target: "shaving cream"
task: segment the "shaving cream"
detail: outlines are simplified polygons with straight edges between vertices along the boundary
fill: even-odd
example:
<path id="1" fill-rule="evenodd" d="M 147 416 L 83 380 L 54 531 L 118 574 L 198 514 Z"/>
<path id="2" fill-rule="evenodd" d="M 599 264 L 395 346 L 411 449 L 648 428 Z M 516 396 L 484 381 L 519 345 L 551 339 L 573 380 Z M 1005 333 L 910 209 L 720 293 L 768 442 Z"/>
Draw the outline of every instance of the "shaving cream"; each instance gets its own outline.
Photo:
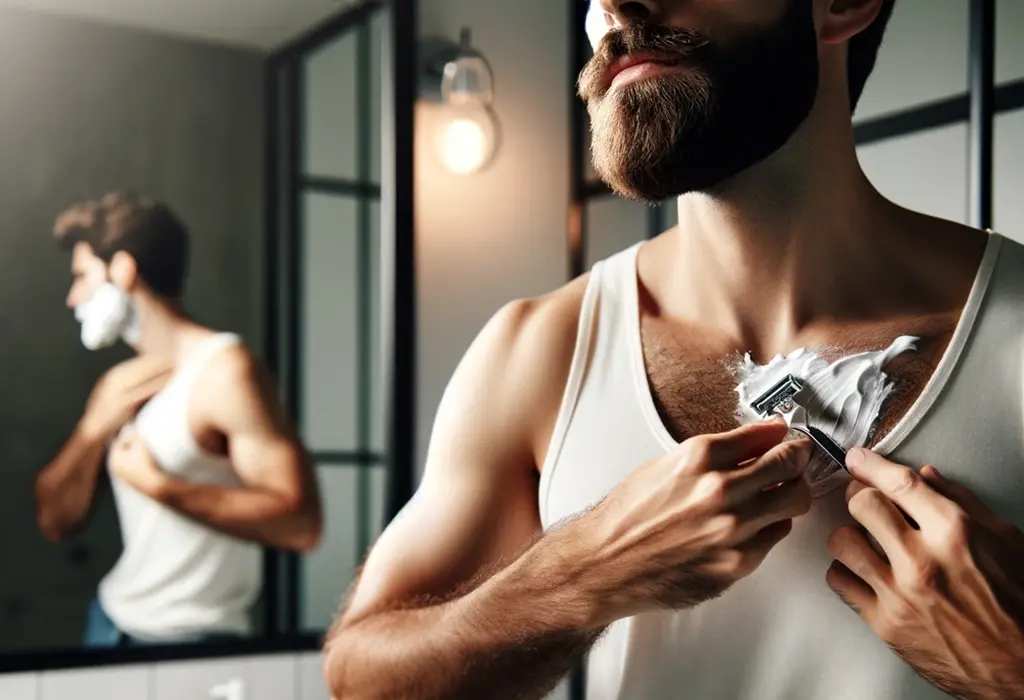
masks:
<path id="1" fill-rule="evenodd" d="M 753 362 L 749 354 L 745 355 L 738 369 L 739 383 L 736 388 L 739 400 L 738 418 L 742 425 L 764 420 L 750 404 L 787 375 L 795 376 L 804 386 L 797 399 L 806 414 L 806 424 L 824 431 L 845 450 L 866 446 L 871 438 L 883 405 L 894 386 L 883 370 L 892 359 L 910 350 L 915 350 L 918 337 L 900 336 L 886 350 L 861 353 L 845 357 L 829 364 L 815 353 L 802 348 L 795 350 L 785 357 L 778 355 L 765 366 Z M 826 455 L 817 450 L 806 472 L 814 495 L 820 496 L 845 481 L 845 473 Z"/>
<path id="2" fill-rule="evenodd" d="M 94 350 L 109 347 L 121 339 L 133 346 L 137 343 L 139 332 L 139 319 L 137 311 L 127 292 L 110 282 L 105 282 L 88 299 L 74 308 L 75 318 L 81 323 L 81 340 L 87 349 Z"/>

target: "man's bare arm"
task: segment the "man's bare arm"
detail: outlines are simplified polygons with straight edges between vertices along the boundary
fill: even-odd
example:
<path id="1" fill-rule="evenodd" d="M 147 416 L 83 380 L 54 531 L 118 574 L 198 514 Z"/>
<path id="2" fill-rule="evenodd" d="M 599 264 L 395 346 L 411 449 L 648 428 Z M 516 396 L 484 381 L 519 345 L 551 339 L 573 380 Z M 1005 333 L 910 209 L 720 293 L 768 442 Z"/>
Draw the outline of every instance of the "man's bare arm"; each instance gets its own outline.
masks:
<path id="1" fill-rule="evenodd" d="M 89 433 L 79 425 L 75 429 L 57 456 L 42 469 L 36 478 L 34 491 L 38 525 L 45 538 L 55 543 L 78 531 L 87 519 L 92 506 L 106 448 L 105 442 L 101 437 Z"/>
<path id="2" fill-rule="evenodd" d="M 38 524 L 46 539 L 56 542 L 80 530 L 90 514 L 109 439 L 131 418 L 141 405 L 163 387 L 171 376 L 172 365 L 164 359 L 152 357 L 136 357 L 116 365 L 106 372 L 93 388 L 82 417 L 60 452 L 37 474 L 34 491 Z"/>
<path id="3" fill-rule="evenodd" d="M 190 407 L 191 422 L 214 429 L 226 437 L 232 466 L 243 482 L 241 488 L 192 483 L 172 478 L 163 480 L 150 496 L 186 516 L 233 536 L 284 549 L 308 551 L 318 543 L 322 527 L 321 501 L 315 477 L 307 455 L 292 429 L 275 396 L 269 376 L 255 358 L 241 347 L 222 351 L 198 378 Z"/>
<path id="4" fill-rule="evenodd" d="M 538 699 L 548 695 L 597 639 L 603 628 L 597 617 L 603 595 L 601 582 L 587 579 L 593 568 L 579 556 L 583 552 L 577 543 L 580 525 L 570 523 L 538 540 L 521 557 L 466 594 L 442 603 L 372 613 L 344 621 L 328 643 L 327 672 L 334 698 L 359 699 L 401 697 L 413 700 L 452 698 L 507 700 Z"/>
<path id="5" fill-rule="evenodd" d="M 387 529 L 371 552 L 345 611 L 327 637 L 324 672 L 335 698 L 540 698 L 556 685 L 597 636 L 586 622 L 588 612 L 570 583 L 572 568 L 561 561 L 574 532 L 571 528 L 542 537 L 537 506 L 537 444 L 558 408 L 573 347 L 581 283 L 545 300 L 517 302 L 500 311 L 472 344 L 448 385 L 434 426 L 424 479 L 414 499 Z"/>

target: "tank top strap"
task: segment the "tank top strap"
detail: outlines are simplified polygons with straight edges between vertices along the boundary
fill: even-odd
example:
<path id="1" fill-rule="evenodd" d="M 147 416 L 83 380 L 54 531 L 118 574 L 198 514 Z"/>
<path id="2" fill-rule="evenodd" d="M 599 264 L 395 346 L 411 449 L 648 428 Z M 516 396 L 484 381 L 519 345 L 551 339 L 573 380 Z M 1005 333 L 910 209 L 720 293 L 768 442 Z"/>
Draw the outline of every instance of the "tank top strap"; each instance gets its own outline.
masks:
<path id="1" fill-rule="evenodd" d="M 201 342 L 192 354 L 178 368 L 175 379 L 175 383 L 185 386 L 190 386 L 201 372 L 213 358 L 217 354 L 223 349 L 230 346 L 241 344 L 241 339 L 237 334 L 224 332 L 216 334 Z"/>
<path id="2" fill-rule="evenodd" d="M 609 349 L 605 346 L 616 343 L 616 337 L 621 337 L 623 311 L 623 299 L 629 297 L 628 281 L 635 281 L 635 260 L 640 243 L 594 264 L 591 268 L 580 310 L 574 351 L 567 380 L 556 421 L 541 470 L 539 489 L 542 521 L 546 514 L 546 497 L 555 466 L 558 462 L 565 440 L 580 400 L 580 396 L 596 353 L 606 355 Z"/>

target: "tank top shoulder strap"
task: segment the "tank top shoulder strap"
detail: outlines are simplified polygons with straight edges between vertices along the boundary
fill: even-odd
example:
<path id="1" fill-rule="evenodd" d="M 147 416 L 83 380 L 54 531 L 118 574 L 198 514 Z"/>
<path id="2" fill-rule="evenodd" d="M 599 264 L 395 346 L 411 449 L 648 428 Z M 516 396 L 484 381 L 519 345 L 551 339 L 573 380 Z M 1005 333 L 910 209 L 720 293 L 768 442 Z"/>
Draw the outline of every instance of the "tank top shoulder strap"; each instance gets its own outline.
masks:
<path id="1" fill-rule="evenodd" d="M 191 357 L 187 358 L 178 369 L 176 381 L 185 386 L 190 386 L 195 379 L 213 358 L 217 354 L 226 347 L 241 344 L 241 339 L 237 334 L 224 332 L 215 334 L 202 342 L 193 353 Z"/>
<path id="2" fill-rule="evenodd" d="M 540 490 L 543 497 L 552 468 L 556 463 L 574 414 L 593 354 L 597 343 L 612 341 L 621 334 L 615 332 L 615 325 L 621 322 L 624 300 L 629 298 L 627 284 L 634 279 L 635 262 L 640 243 L 632 247 L 596 263 L 592 266 L 580 310 L 575 346 L 568 376 L 557 418 L 541 470 Z"/>

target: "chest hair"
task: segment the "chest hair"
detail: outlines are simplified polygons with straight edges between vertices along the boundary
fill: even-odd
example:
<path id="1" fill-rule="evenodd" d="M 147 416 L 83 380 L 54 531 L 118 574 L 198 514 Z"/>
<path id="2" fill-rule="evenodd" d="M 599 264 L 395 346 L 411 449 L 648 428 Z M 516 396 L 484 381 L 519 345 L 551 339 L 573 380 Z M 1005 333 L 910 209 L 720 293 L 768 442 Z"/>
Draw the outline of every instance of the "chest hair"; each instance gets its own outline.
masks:
<path id="1" fill-rule="evenodd" d="M 736 369 L 744 350 L 712 338 L 700 329 L 646 316 L 641 319 L 641 333 L 645 367 L 650 391 L 662 421 L 674 439 L 680 442 L 695 435 L 728 431 L 738 426 L 736 416 L 738 397 L 735 391 L 738 380 Z M 942 314 L 929 317 L 832 329 L 820 329 L 809 336 L 805 346 L 816 351 L 829 362 L 851 354 L 886 349 L 900 334 L 919 337 L 916 351 L 909 351 L 893 360 L 885 369 L 895 387 L 884 407 L 870 444 L 875 444 L 896 425 L 917 399 L 933 374 L 952 336 L 957 320 L 956 315 Z"/>

